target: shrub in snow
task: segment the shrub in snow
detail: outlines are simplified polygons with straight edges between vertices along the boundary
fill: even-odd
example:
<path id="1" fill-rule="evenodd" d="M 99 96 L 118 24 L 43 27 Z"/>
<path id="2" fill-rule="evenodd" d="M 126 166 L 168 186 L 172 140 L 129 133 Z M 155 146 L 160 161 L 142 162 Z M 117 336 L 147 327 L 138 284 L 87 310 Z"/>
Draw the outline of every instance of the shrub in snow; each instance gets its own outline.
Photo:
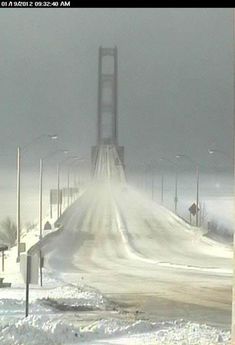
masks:
<path id="1" fill-rule="evenodd" d="M 224 225 L 220 223 L 215 220 L 212 220 L 208 222 L 208 229 L 209 233 L 213 233 L 227 238 L 232 241 L 233 235 L 233 229 L 230 229 L 228 228 Z"/>
<path id="2" fill-rule="evenodd" d="M 5 219 L 1 221 L 0 226 L 0 240 L 11 247 L 15 245 L 17 237 L 17 230 L 15 222 L 9 217 L 6 217 Z"/>

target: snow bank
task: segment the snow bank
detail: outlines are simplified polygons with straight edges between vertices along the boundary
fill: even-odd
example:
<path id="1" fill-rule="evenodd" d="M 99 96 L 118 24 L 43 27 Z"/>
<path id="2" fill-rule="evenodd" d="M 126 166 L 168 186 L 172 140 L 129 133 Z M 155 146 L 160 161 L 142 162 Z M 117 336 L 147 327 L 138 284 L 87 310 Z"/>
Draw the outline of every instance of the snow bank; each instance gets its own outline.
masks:
<path id="1" fill-rule="evenodd" d="M 162 323 L 151 323 L 147 321 L 140 320 L 135 322 L 129 322 L 125 320 L 115 319 L 111 319 L 107 320 L 103 320 L 97 321 L 83 328 L 83 335 L 86 335 L 86 338 L 93 337 L 94 339 L 94 335 L 97 337 L 118 335 L 133 334 L 135 333 L 150 332 L 154 330 L 159 327 L 163 327 Z"/>
<path id="2" fill-rule="evenodd" d="M 225 345 L 230 344 L 230 333 L 225 331 L 204 325 L 182 321 L 178 321 L 151 323 L 147 321 L 140 320 L 134 323 L 127 323 L 126 321 L 118 320 L 101 320 L 83 329 L 85 332 L 87 339 L 93 337 L 93 341 L 89 343 L 93 345 L 101 343 L 98 341 L 94 343 L 94 339 L 102 338 L 104 339 L 102 343 L 109 344 L 110 339 L 105 339 L 105 337 L 112 337 L 111 344 L 137 344 L 141 345 L 145 344 L 150 345 L 152 344 L 157 345 L 218 345 L 216 344 Z"/>
<path id="3" fill-rule="evenodd" d="M 59 345 L 69 343 L 73 343 L 76 338 L 76 331 L 69 325 L 65 323 L 61 320 L 53 320 L 44 316 L 28 316 L 30 317 L 21 320 L 14 324 L 7 327 L 1 332 L 0 341 L 1 345 Z"/>
<path id="4" fill-rule="evenodd" d="M 104 344 L 109 344 L 109 340 L 113 344 L 126 344 L 185 345 L 229 345 L 230 333 L 204 325 L 180 321 L 171 322 L 151 323 L 147 321 L 139 321 L 132 323 L 121 320 L 103 320 L 97 321 L 90 325 L 85 327 L 75 327 L 71 324 L 56 317 L 50 318 L 47 316 L 29 316 L 29 317 L 19 321 L 15 324 L 7 327 L 3 330 L 0 336 L 0 341 L 1 345 L 59 345 L 84 343 L 94 345 L 100 343 L 99 340 Z"/>
<path id="5" fill-rule="evenodd" d="M 112 305 L 107 298 L 106 298 L 99 292 L 86 286 L 83 287 L 70 285 L 66 285 L 64 286 L 58 287 L 49 291 L 43 300 L 43 301 L 48 303 L 53 302 L 55 307 L 57 305 L 74 308 L 82 307 L 91 309 L 95 309 L 104 310 Z"/>
<path id="6" fill-rule="evenodd" d="M 156 333 L 156 344 L 173 345 L 204 345 L 229 344 L 230 338 L 230 333 L 205 325 L 201 325 L 194 323 L 186 322 L 188 323 L 182 322 L 176 322 L 169 329 L 161 330 Z"/>
<path id="7" fill-rule="evenodd" d="M 115 305 L 101 294 L 100 292 L 88 286 L 84 285 L 74 286 L 76 285 L 67 284 L 58 287 L 47 289 L 30 289 L 30 311 L 33 313 L 45 312 L 47 306 L 51 307 L 48 309 L 52 311 L 52 307 L 67 307 L 76 308 L 83 307 L 88 310 L 102 310 L 113 309 Z M 5 292 L 0 300 L 0 316 L 1 316 L 19 313 L 24 313 L 25 303 L 25 290 L 22 289 L 16 292 L 15 290 L 3 291 Z"/>

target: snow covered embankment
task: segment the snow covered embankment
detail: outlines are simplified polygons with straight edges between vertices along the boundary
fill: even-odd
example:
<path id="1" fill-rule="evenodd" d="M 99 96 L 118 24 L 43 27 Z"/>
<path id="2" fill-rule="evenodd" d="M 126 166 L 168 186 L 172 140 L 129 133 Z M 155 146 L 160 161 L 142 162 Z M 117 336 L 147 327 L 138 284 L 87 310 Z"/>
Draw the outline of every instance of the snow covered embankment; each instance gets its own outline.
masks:
<path id="1" fill-rule="evenodd" d="M 86 286 L 79 286 L 79 287 L 72 285 L 64 285 L 66 286 L 61 286 L 54 289 L 48 292 L 45 297 L 38 301 L 44 304 L 54 307 L 60 310 L 75 310 L 79 311 L 106 310 L 112 308 L 113 304 L 98 291 L 85 285 Z"/>
<path id="2" fill-rule="evenodd" d="M 83 343 L 92 345 L 99 344 L 137 344 L 141 345 L 145 344 L 166 345 L 228 345 L 230 338 L 229 332 L 225 332 L 205 325 L 201 325 L 180 321 L 156 323 L 152 323 L 145 321 L 138 321 L 134 323 L 130 323 L 120 320 L 103 320 L 97 321 L 86 327 L 75 327 L 71 324 L 61 320 L 60 316 L 52 319 L 47 316 L 30 316 L 27 318 L 19 321 L 15 324 L 5 328 L 1 333 L 0 342 L 3 345 L 67 345 Z"/>
<path id="3" fill-rule="evenodd" d="M 110 319 L 102 319 L 81 327 L 77 321 L 75 325 L 71 320 L 66 312 L 58 313 L 58 310 L 65 310 L 74 311 L 74 316 L 82 317 L 81 311 L 111 310 L 116 306 L 107 299 L 99 292 L 99 291 L 82 284 L 80 286 L 68 285 L 61 286 L 47 290 L 34 292 L 34 295 L 30 305 L 30 309 L 33 314 L 26 318 L 20 317 L 24 312 L 24 299 L 1 299 L 1 315 L 0 344 L 5 345 L 68 345 L 81 343 L 90 345 L 107 344 L 111 344 L 168 345 L 229 345 L 230 333 L 212 327 L 181 321 L 159 322 L 155 323 L 143 320 L 134 321 L 128 318 L 122 319 L 118 315 Z M 16 316 L 15 320 L 9 319 L 11 312 Z M 73 322 L 77 318 L 72 318 Z"/>

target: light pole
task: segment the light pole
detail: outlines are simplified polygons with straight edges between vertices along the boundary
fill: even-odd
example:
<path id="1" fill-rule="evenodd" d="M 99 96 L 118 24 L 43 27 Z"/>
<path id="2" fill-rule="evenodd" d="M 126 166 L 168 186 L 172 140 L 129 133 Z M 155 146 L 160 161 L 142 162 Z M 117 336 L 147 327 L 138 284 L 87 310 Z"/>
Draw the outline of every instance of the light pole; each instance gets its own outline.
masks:
<path id="1" fill-rule="evenodd" d="M 164 200 L 164 175 L 162 172 L 161 181 L 161 204 L 163 204 Z"/>
<path id="2" fill-rule="evenodd" d="M 151 175 L 151 199 L 154 200 L 154 169 L 153 164 L 150 163 L 149 166 L 149 171 Z"/>
<path id="3" fill-rule="evenodd" d="M 57 219 L 61 216 L 60 193 L 60 175 L 61 165 L 70 159 L 77 160 L 77 159 L 81 160 L 82 159 L 76 156 L 70 156 L 57 163 Z M 69 177 L 68 175 L 67 183 L 69 186 Z"/>
<path id="4" fill-rule="evenodd" d="M 16 198 L 17 210 L 17 256 L 17 262 L 21 261 L 20 260 L 20 250 L 21 230 L 21 151 L 32 145 L 34 143 L 44 137 L 48 138 L 52 140 L 57 140 L 58 136 L 55 134 L 43 134 L 37 137 L 36 137 L 28 143 L 21 148 L 19 145 L 17 148 L 17 194 Z"/>
<path id="5" fill-rule="evenodd" d="M 62 152 L 66 154 L 69 152 L 66 150 L 59 150 L 59 149 L 47 155 L 42 158 L 40 158 L 39 165 L 39 236 L 40 242 L 42 239 L 42 207 L 43 203 L 42 199 L 43 183 L 43 168 L 44 164 L 43 163 L 45 159 L 50 157 L 57 153 L 62 151 Z M 42 287 L 42 259 L 41 250 L 39 251 L 40 269 L 40 284 Z"/>
<path id="6" fill-rule="evenodd" d="M 161 156 L 160 161 L 164 161 L 168 162 L 173 165 L 174 165 L 176 169 L 175 176 L 175 187 L 174 204 L 175 214 L 177 214 L 178 195 L 178 165 L 176 163 L 169 159 L 164 157 L 162 157 Z M 163 194 L 163 180 L 162 182 L 162 196 Z M 163 195 L 162 197 L 162 204 L 163 202 Z M 163 179 L 163 174 L 162 176 L 162 181 Z"/>
<path id="7" fill-rule="evenodd" d="M 235 101 L 234 103 L 235 95 L 235 9 L 233 9 L 233 123 L 234 125 L 235 117 Z M 231 333 L 231 337 L 232 345 L 234 345 L 235 343 L 235 272 L 233 268 L 233 281 L 232 298 L 232 318 Z M 233 169 L 234 175 L 233 182 L 235 182 L 235 154 L 234 150 L 235 138 L 234 130 L 233 133 Z M 233 267 L 235 266 L 235 237 L 234 235 L 233 242 Z"/>
<path id="8" fill-rule="evenodd" d="M 20 213 L 21 199 L 20 193 L 21 191 L 20 187 L 21 175 L 21 151 L 20 147 L 17 147 L 17 262 L 21 261 L 20 260 L 20 246 L 21 228 L 21 223 L 20 225 L 21 217 Z"/>
<path id="9" fill-rule="evenodd" d="M 144 190 L 146 193 L 147 195 L 148 191 L 148 178 L 147 169 L 147 165 L 144 165 Z"/>
<path id="10" fill-rule="evenodd" d="M 195 162 L 195 161 L 191 159 L 191 157 L 185 154 L 179 154 L 175 156 L 177 159 L 184 158 L 188 159 L 194 165 L 196 169 L 196 225 L 198 228 L 199 224 L 199 217 L 198 213 L 199 209 L 199 181 L 200 177 L 199 168 L 199 164 Z"/>
<path id="11" fill-rule="evenodd" d="M 198 228 L 199 224 L 199 217 L 198 213 L 199 209 L 199 167 L 200 166 L 196 165 L 196 179 L 197 183 L 196 194 L 196 225 Z"/>
<path id="12" fill-rule="evenodd" d="M 41 241 L 42 237 L 42 186 L 43 170 L 43 160 L 44 159 L 40 158 L 39 169 L 40 170 L 39 173 L 39 229 L 40 233 L 39 238 Z"/>
<path id="13" fill-rule="evenodd" d="M 152 168 L 151 184 L 152 196 L 152 200 L 154 200 L 154 190 L 155 185 L 154 181 L 155 183 L 154 179 L 153 170 Z"/>
<path id="14" fill-rule="evenodd" d="M 232 168 L 233 160 L 231 155 L 226 152 L 222 150 L 209 148 L 208 151 L 209 154 L 212 155 L 218 155 L 216 154 L 224 156 L 229 164 L 229 166 L 227 167 Z"/>
<path id="15" fill-rule="evenodd" d="M 227 157 L 227 158 L 231 159 L 231 156 L 226 152 L 221 150 L 209 148 L 208 151 L 208 153 L 212 155 L 212 154 L 217 153 L 221 154 Z"/>
<path id="16" fill-rule="evenodd" d="M 67 207 L 71 206 L 70 205 L 70 166 L 68 166 L 67 177 Z"/>
<path id="17" fill-rule="evenodd" d="M 57 163 L 57 219 L 59 219 L 60 215 L 60 165 L 61 164 Z"/>
<path id="18" fill-rule="evenodd" d="M 43 174 L 44 168 L 43 170 L 45 158 L 46 159 L 49 158 L 60 152 L 66 154 L 70 151 L 66 150 L 63 150 L 59 149 L 50 153 L 42 158 L 40 158 L 40 162 L 39 164 L 40 168 L 39 177 L 39 223 L 40 241 L 42 238 L 42 200 L 43 182 Z"/>

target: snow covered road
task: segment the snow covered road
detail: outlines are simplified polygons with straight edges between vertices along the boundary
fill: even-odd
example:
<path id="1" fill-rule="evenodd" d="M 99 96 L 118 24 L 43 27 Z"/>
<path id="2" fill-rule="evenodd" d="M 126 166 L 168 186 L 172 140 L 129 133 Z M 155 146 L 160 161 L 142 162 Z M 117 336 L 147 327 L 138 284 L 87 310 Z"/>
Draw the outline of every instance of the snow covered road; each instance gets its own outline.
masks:
<path id="1" fill-rule="evenodd" d="M 141 295 L 153 295 L 176 302 L 193 304 L 225 310 L 230 310 L 231 301 L 232 251 L 223 245 L 210 240 L 203 236 L 202 232 L 186 224 L 176 216 L 167 210 L 154 204 L 126 186 L 95 185 L 88 189 L 81 199 L 74 204 L 64 215 L 61 220 L 64 230 L 58 238 L 44 248 L 46 265 L 58 271 L 63 279 L 75 284 L 82 276 L 86 283 L 97 288 L 104 293 L 113 295 L 128 294 L 136 296 L 137 304 L 141 309 Z"/>
<path id="2" fill-rule="evenodd" d="M 82 277 L 86 283 L 115 298 L 128 300 L 129 295 L 139 309 L 146 311 L 144 306 L 148 305 L 146 296 L 155 296 L 157 300 L 162 299 L 187 305 L 194 305 L 202 308 L 211 308 L 226 314 L 227 318 L 224 323 L 228 322 L 231 306 L 232 262 L 232 248 L 209 239 L 203 234 L 202 230 L 188 225 L 173 213 L 161 206 L 153 202 L 126 183 L 124 172 L 116 151 L 111 147 L 104 147 L 98 154 L 94 181 L 84 193 L 81 198 L 64 213 L 60 221 L 64 228 L 60 236 L 43 248 L 47 267 L 57 270 L 59 275 L 68 282 L 75 283 Z M 216 317 L 209 322 L 219 322 Z M 204 315 L 202 310 L 202 320 L 206 321 Z M 172 312 L 169 307 L 169 318 Z M 157 309 L 158 303 L 154 305 Z"/>

